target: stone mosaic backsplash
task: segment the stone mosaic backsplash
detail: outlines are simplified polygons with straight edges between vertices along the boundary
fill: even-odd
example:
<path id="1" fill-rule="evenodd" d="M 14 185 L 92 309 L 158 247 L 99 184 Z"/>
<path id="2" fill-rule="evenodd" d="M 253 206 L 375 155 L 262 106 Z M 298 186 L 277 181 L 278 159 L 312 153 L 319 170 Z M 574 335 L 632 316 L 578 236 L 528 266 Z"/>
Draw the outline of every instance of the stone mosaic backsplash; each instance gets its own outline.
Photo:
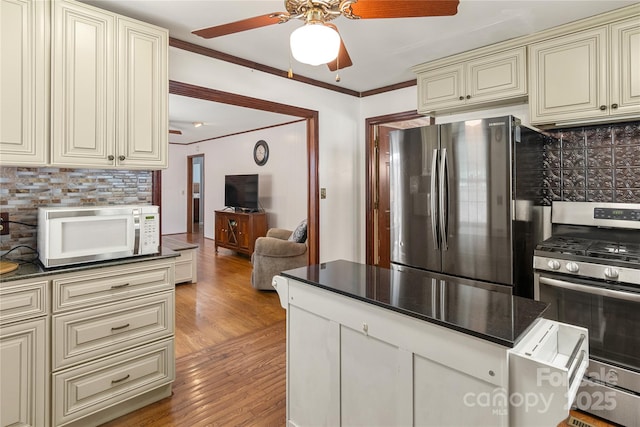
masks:
<path id="1" fill-rule="evenodd" d="M 75 169 L 51 168 L 0 167 L 0 212 L 9 212 L 9 220 L 33 225 L 37 225 L 37 208 L 41 206 L 93 206 L 152 203 L 152 172 L 148 171 Z M 36 227 L 11 223 L 9 235 L 0 236 L 0 254 L 20 244 L 36 248 Z M 27 254 L 31 252 L 26 247 L 11 253 Z"/>
<path id="2" fill-rule="evenodd" d="M 545 188 L 547 201 L 576 201 L 630 203 L 640 203 L 640 121 L 626 123 L 555 130 L 548 132 L 557 139 L 546 146 L 545 159 Z"/>

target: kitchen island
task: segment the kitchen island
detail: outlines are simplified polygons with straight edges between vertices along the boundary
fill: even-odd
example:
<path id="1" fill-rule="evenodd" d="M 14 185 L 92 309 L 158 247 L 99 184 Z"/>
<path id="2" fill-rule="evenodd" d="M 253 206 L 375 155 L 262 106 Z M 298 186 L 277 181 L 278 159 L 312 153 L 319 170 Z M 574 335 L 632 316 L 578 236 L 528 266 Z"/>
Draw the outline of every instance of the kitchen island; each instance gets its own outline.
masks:
<path id="1" fill-rule="evenodd" d="M 274 285 L 287 312 L 287 418 L 289 426 L 324 425 L 463 426 L 556 425 L 566 417 L 588 359 L 587 330 L 542 319 L 546 304 L 478 287 L 435 280 L 427 273 L 390 270 L 344 261 L 335 261 L 287 271 L 274 278 Z"/>

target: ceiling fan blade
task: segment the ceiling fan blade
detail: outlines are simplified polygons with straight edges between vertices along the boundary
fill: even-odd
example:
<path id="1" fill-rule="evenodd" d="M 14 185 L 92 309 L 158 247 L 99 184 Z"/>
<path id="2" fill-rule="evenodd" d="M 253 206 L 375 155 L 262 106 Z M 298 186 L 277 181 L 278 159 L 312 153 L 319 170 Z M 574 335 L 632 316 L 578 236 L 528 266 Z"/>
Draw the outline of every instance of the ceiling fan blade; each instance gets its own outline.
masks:
<path id="1" fill-rule="evenodd" d="M 340 48 L 337 59 L 327 63 L 327 65 L 331 71 L 338 71 L 336 70 L 349 67 L 353 64 L 344 44 L 344 40 L 340 37 Z M 339 33 L 338 28 L 334 25 L 329 23 L 325 23 L 325 25 L 331 27 Z"/>
<path id="2" fill-rule="evenodd" d="M 276 24 L 282 21 L 278 16 L 285 15 L 287 14 L 279 12 L 254 17 L 226 24 L 215 26 L 193 31 L 192 34 L 194 34 L 207 39 L 226 35 Z"/>
<path id="3" fill-rule="evenodd" d="M 390 18 L 422 17 L 431 16 L 446 16 L 455 15 L 457 11 L 459 0 L 358 0 L 358 2 L 351 5 L 353 14 L 363 19 Z"/>
<path id="4" fill-rule="evenodd" d="M 178 130 L 176 130 L 170 129 L 169 131 L 169 135 L 170 134 L 182 135 L 182 131 Z"/>

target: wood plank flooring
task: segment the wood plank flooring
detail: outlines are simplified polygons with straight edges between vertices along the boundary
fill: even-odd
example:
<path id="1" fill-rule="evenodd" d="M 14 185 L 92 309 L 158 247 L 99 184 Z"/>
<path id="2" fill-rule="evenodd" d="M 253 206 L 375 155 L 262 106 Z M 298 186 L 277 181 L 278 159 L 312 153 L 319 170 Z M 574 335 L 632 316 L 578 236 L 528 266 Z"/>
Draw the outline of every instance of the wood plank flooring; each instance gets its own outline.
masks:
<path id="1" fill-rule="evenodd" d="M 106 427 L 125 426 L 266 426 L 285 426 L 285 411 L 286 393 L 285 384 L 286 342 L 285 325 L 286 311 L 281 308 L 277 294 L 273 292 L 254 290 L 250 284 L 251 265 L 248 258 L 223 249 L 215 254 L 213 241 L 197 235 L 172 235 L 172 239 L 199 244 L 198 255 L 198 282 L 194 284 L 181 284 L 176 286 L 176 377 L 172 396 L 105 424 Z"/>

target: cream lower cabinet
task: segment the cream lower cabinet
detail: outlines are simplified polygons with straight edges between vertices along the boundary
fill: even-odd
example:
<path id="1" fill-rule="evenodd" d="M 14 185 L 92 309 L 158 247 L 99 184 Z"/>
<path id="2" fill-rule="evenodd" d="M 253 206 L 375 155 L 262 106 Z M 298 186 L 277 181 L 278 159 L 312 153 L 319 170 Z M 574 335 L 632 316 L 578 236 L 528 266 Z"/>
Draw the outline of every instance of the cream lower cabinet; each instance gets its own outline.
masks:
<path id="1" fill-rule="evenodd" d="M 168 138 L 168 73 L 167 69 L 168 45 L 168 32 L 163 29 L 71 0 L 55 0 L 53 4 L 52 35 L 52 81 L 51 164 L 55 166 L 142 169 L 158 169 L 167 167 Z"/>
<path id="2" fill-rule="evenodd" d="M 491 406 L 478 404 L 477 399 L 508 387 L 508 364 L 506 348 L 359 302 L 347 299 L 307 285 L 289 281 L 287 322 L 288 380 L 288 423 L 290 427 L 355 425 L 382 426 L 508 426 L 508 405 L 497 411 Z"/>
<path id="3" fill-rule="evenodd" d="M 170 395 L 172 383 L 175 377 L 174 335 L 175 329 L 175 308 L 174 259 L 139 262 L 113 267 L 84 270 L 80 272 L 58 275 L 51 277 L 53 293 L 53 313 L 51 323 L 52 359 L 52 424 L 58 426 L 77 426 L 98 425 Z"/>
<path id="4" fill-rule="evenodd" d="M 588 362 L 587 333 L 585 329 L 543 319 L 535 320 L 528 333 L 512 348 L 508 347 L 301 282 L 276 276 L 274 282 L 282 304 L 287 310 L 287 426 L 292 427 L 317 426 L 438 426 L 492 426 L 534 427 L 557 425 L 567 417 Z"/>
<path id="5" fill-rule="evenodd" d="M 418 95 L 418 112 L 423 113 L 439 112 L 466 108 L 494 102 L 501 102 L 513 98 L 524 98 L 527 94 L 526 63 L 526 47 L 519 47 L 500 52 L 474 57 L 463 56 L 460 61 L 436 68 L 431 65 L 417 66 L 411 69 L 417 73 Z"/>
<path id="6" fill-rule="evenodd" d="M 593 120 L 609 121 L 613 119 L 637 119 L 640 115 L 640 19 L 635 17 L 630 19 L 574 33 L 535 43 L 529 46 L 530 78 L 530 102 L 531 124 L 547 124 Z"/>
<path id="7" fill-rule="evenodd" d="M 49 94 L 50 48 L 49 29 L 50 1 L 16 0 L 0 0 L 0 158 L 3 165 L 30 166 L 45 166 L 48 161 L 49 137 L 49 110 L 50 98 Z"/>
<path id="8" fill-rule="evenodd" d="M 49 298 L 49 283 L 45 280 L 0 283 L 0 426 L 49 426 L 49 325 L 48 312 L 50 303 Z"/>

